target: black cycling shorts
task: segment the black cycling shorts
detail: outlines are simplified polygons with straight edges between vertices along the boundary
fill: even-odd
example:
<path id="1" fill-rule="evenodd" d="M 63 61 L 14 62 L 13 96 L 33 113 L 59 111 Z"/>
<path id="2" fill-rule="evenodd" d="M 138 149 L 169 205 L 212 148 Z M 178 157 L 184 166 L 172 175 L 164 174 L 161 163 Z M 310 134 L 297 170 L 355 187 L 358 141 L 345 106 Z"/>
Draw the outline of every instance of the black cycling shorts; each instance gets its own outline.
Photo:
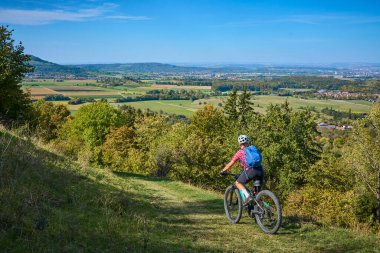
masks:
<path id="1" fill-rule="evenodd" d="M 244 184 L 248 183 L 249 182 L 254 179 L 255 180 L 260 180 L 262 185 L 264 177 L 264 172 L 262 166 L 247 170 L 243 169 L 242 173 L 240 175 L 237 179 L 237 182 Z"/>

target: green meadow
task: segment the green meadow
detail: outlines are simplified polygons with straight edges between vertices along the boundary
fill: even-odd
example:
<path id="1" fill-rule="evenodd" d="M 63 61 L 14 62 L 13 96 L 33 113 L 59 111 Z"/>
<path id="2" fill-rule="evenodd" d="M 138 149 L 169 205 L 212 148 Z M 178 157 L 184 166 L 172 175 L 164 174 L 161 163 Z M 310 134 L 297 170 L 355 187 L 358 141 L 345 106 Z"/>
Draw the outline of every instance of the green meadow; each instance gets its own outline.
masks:
<path id="1" fill-rule="evenodd" d="M 262 113 L 265 113 L 266 108 L 272 104 L 281 104 L 288 100 L 291 108 L 296 109 L 300 109 L 314 106 L 319 111 L 326 107 L 330 108 L 331 107 L 336 110 L 341 111 L 347 111 L 351 108 L 352 112 L 360 113 L 364 113 L 370 110 L 372 103 L 360 100 L 335 100 L 301 99 L 292 97 L 288 97 L 265 95 L 258 96 L 254 96 L 253 102 L 255 111 Z M 191 102 L 187 100 L 163 100 L 145 101 L 122 103 L 123 104 L 132 106 L 136 108 L 145 109 L 149 109 L 157 112 L 162 111 L 166 113 L 171 113 L 189 116 L 193 114 L 197 110 L 205 105 L 205 103 L 217 106 L 226 101 L 227 97 L 213 97 L 209 99 L 202 99 Z"/>
<path id="2" fill-rule="evenodd" d="M 334 110 L 343 111 L 347 111 L 350 109 L 354 112 L 360 113 L 365 112 L 369 112 L 372 104 L 373 103 L 361 100 L 336 100 L 328 99 L 324 100 L 314 99 L 304 99 L 292 97 L 274 96 L 268 96 L 261 95 L 259 96 L 254 96 L 253 102 L 255 107 L 266 107 L 272 104 L 279 104 L 283 103 L 287 100 L 292 108 L 297 109 L 314 106 L 318 110 L 328 107 L 328 108 L 332 107 Z"/>

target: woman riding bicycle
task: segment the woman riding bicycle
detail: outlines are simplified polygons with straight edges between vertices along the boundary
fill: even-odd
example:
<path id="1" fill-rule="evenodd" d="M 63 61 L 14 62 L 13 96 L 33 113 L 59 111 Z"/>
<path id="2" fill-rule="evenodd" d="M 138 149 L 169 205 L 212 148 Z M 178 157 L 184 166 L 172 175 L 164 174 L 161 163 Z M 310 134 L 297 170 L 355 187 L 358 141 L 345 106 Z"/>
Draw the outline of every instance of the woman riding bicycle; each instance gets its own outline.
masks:
<path id="1" fill-rule="evenodd" d="M 235 183 L 236 187 L 239 189 L 242 194 L 243 205 L 247 205 L 252 199 L 250 195 L 244 185 L 254 179 L 263 182 L 264 172 L 261 163 L 261 155 L 255 146 L 249 146 L 249 137 L 246 135 L 240 135 L 238 138 L 238 142 L 240 146 L 240 150 L 236 152 L 232 159 L 224 168 L 219 174 L 224 176 L 228 170 L 238 161 L 240 161 L 240 163 L 243 168 L 243 170 L 240 175 L 237 179 Z M 252 157 L 256 158 L 257 162 L 252 163 Z"/>

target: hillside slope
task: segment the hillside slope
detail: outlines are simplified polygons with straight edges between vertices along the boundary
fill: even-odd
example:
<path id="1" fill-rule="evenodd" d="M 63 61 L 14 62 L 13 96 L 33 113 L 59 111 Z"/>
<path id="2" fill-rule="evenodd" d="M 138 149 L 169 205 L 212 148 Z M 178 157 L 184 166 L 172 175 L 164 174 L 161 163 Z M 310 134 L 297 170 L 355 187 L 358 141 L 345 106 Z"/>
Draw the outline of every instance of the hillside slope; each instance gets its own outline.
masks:
<path id="1" fill-rule="evenodd" d="M 47 75 L 69 75 L 86 76 L 94 74 L 117 73 L 193 73 L 195 72 L 200 73 L 215 73 L 238 72 L 245 72 L 250 71 L 246 68 L 233 66 L 227 67 L 211 68 L 187 66 L 179 66 L 170 64 L 158 63 L 122 63 L 100 64 L 88 64 L 66 65 L 61 65 L 44 60 L 35 56 L 31 55 L 31 59 L 30 64 L 35 67 L 34 74 Z"/>
<path id="2" fill-rule="evenodd" d="M 35 74 L 46 75 L 78 75 L 82 76 L 90 74 L 87 71 L 75 66 L 69 66 L 61 65 L 47 61 L 46 61 L 35 56 L 31 55 L 31 59 L 30 64 L 35 68 L 33 73 Z"/>
<path id="3" fill-rule="evenodd" d="M 288 217 L 277 235 L 266 235 L 260 231 L 253 220 L 244 215 L 240 224 L 235 225 L 228 222 L 224 215 L 222 195 L 200 189 L 181 183 L 162 179 L 82 167 L 66 158 L 33 145 L 29 140 L 22 140 L 0 129 L 0 243 L 2 252 L 233 252 L 371 252 L 376 252 L 380 247 L 380 240 L 374 235 L 364 235 L 343 229 L 322 227 L 311 223 L 301 223 Z"/>

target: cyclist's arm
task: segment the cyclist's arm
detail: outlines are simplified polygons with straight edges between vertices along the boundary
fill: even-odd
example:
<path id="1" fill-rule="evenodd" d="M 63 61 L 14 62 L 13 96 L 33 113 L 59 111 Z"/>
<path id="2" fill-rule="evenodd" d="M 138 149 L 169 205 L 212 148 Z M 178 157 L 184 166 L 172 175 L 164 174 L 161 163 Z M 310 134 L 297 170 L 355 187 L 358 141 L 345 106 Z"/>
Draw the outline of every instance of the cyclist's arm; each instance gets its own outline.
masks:
<path id="1" fill-rule="evenodd" d="M 241 159 L 241 154 L 242 156 L 241 152 L 243 152 L 239 150 L 233 157 L 230 162 L 226 165 L 220 173 L 223 173 L 229 170 L 234 164 L 236 162 Z"/>
<path id="2" fill-rule="evenodd" d="M 234 164 L 236 161 L 237 160 L 232 159 L 223 169 L 221 172 L 225 172 L 229 170 Z"/>

